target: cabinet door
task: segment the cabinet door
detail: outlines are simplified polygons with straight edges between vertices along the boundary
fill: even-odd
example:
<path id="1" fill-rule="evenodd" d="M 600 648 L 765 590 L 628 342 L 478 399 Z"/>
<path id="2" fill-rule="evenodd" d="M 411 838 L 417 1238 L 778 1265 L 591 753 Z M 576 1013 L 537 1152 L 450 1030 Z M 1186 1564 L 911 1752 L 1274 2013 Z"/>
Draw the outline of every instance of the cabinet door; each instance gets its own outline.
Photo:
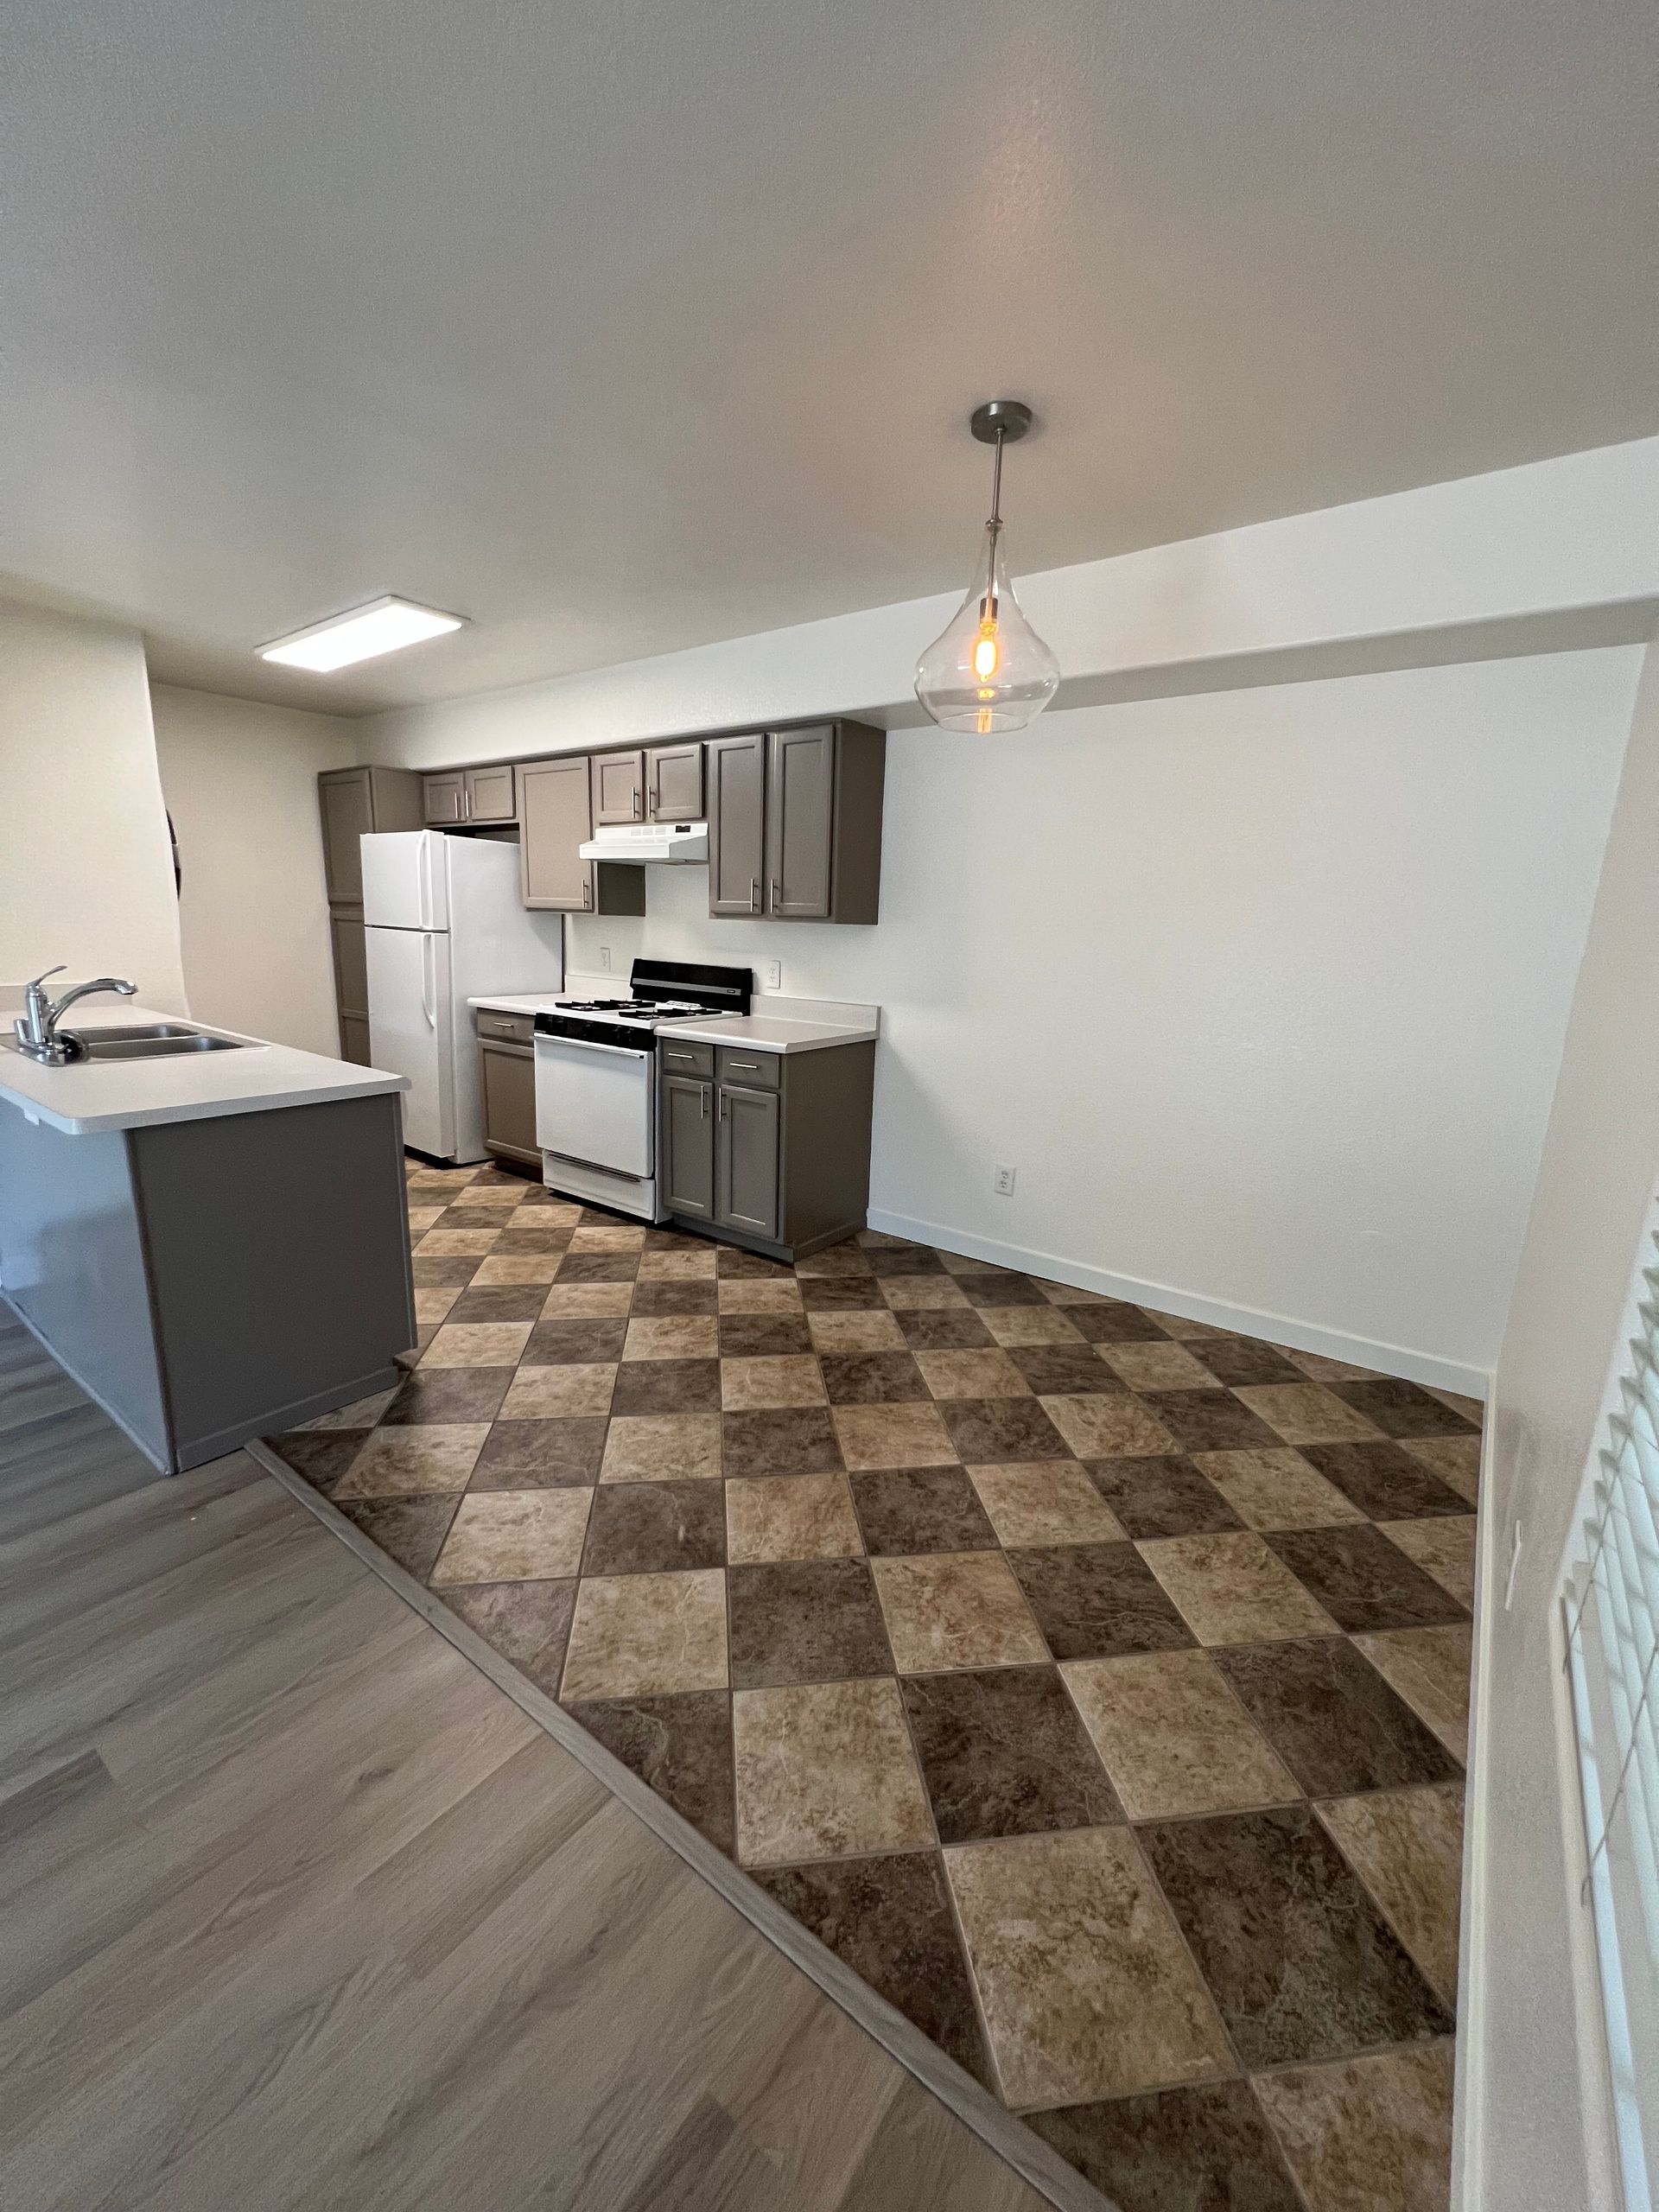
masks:
<path id="1" fill-rule="evenodd" d="M 360 1017 L 366 1020 L 368 1014 L 365 926 L 360 916 L 338 912 L 329 917 L 338 1008 L 340 1017 Z"/>
<path id="2" fill-rule="evenodd" d="M 779 1236 L 779 1098 L 776 1094 L 721 1086 L 716 1090 L 717 1135 L 716 1222 L 772 1239 Z"/>
<path id="3" fill-rule="evenodd" d="M 608 826 L 643 823 L 645 817 L 644 752 L 637 750 L 619 753 L 595 755 L 593 760 L 593 810 L 595 826 Z"/>
<path id="4" fill-rule="evenodd" d="M 359 837 L 374 828 L 368 771 L 359 769 L 321 774 L 319 782 L 327 894 L 330 901 L 361 901 L 363 893 Z"/>
<path id="5" fill-rule="evenodd" d="M 532 764 L 518 769 L 518 786 L 523 898 L 526 907 L 590 912 L 594 905 L 593 867 L 579 858 L 578 847 L 590 836 L 589 762 L 586 755 Z"/>
<path id="6" fill-rule="evenodd" d="M 506 823 L 514 820 L 514 774 L 511 765 L 467 771 L 464 818 L 470 823 Z"/>
<path id="7" fill-rule="evenodd" d="M 694 822 L 703 819 L 702 747 L 700 741 L 683 745 L 655 748 L 646 753 L 646 818 L 654 823 Z"/>
<path id="8" fill-rule="evenodd" d="M 713 1218 L 715 1202 L 715 1089 L 711 1082 L 667 1075 L 662 1081 L 662 1156 L 660 1166 L 663 1202 L 674 1214 L 704 1219 Z"/>
<path id="9" fill-rule="evenodd" d="M 766 739 L 763 732 L 713 740 L 706 747 L 710 851 L 709 874 L 711 917 L 760 914 L 764 906 Z"/>
<path id="10" fill-rule="evenodd" d="M 836 732 L 833 725 L 773 733 L 770 739 L 767 801 L 767 911 L 781 918 L 829 919 L 831 909 Z"/>
<path id="11" fill-rule="evenodd" d="M 366 1015 L 349 1015 L 342 1014 L 340 1018 L 340 1058 L 350 1064 L 368 1066 L 372 1065 L 370 1041 L 370 1025 Z"/>
<path id="12" fill-rule="evenodd" d="M 423 821 L 429 825 L 450 824 L 461 822 L 465 817 L 466 777 L 461 771 L 450 773 L 426 776 L 423 780 Z"/>
<path id="13" fill-rule="evenodd" d="M 541 1157 L 537 1141 L 533 1054 L 523 1050 L 504 1049 L 485 1043 L 480 1047 L 485 1143 L 490 1147 L 525 1163 L 538 1164 Z"/>

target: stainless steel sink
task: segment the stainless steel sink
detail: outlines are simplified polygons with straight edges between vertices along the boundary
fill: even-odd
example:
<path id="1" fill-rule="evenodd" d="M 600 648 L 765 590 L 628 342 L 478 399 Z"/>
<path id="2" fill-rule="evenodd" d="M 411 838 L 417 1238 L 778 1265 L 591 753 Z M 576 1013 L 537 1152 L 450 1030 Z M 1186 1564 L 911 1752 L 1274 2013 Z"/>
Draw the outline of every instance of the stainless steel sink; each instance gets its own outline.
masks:
<path id="1" fill-rule="evenodd" d="M 124 1060 L 239 1048 L 238 1041 L 175 1023 L 162 1022 L 149 1025 L 111 1026 L 72 1033 L 83 1048 L 82 1058 L 92 1060 Z"/>

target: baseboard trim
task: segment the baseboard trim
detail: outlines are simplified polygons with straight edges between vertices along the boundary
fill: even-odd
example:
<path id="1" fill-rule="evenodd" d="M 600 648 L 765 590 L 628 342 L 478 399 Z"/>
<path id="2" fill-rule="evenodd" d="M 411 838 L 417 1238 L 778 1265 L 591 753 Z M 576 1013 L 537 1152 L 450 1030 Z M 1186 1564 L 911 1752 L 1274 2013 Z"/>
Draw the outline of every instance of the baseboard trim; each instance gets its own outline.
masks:
<path id="1" fill-rule="evenodd" d="M 1484 1400 L 1491 1388 L 1490 1370 L 1412 1349 L 1344 1333 L 1291 1317 L 1224 1303 L 1168 1286 L 1116 1274 L 1103 1268 L 963 1230 L 872 1208 L 867 1224 L 872 1229 L 1162 1311 L 1413 1381 L 1427 1387 L 1446 1389 Z"/>
<path id="2" fill-rule="evenodd" d="M 345 1544 L 366 1567 L 623 1803 L 686 1864 L 1041 2196 L 1060 2212 L 1118 2212 L 1116 2208 L 923 2033 L 885 2000 L 651 1789 L 388 1555 L 259 1440 L 240 1448 Z"/>
<path id="3" fill-rule="evenodd" d="M 1484 1428 L 1478 1494 L 1482 1508 L 1478 1516 L 1470 1719 L 1465 1783 L 1465 1822 L 1460 1920 L 1451 2202 L 1454 2212 L 1482 2212 L 1484 2200 L 1482 2147 L 1484 2101 L 1484 2040 L 1488 2014 L 1485 1977 L 1490 1770 L 1484 1712 L 1491 1687 L 1490 1658 L 1494 1616 L 1503 1595 L 1500 1580 L 1498 1514 L 1488 1509 L 1497 1423 L 1491 1408 Z"/>

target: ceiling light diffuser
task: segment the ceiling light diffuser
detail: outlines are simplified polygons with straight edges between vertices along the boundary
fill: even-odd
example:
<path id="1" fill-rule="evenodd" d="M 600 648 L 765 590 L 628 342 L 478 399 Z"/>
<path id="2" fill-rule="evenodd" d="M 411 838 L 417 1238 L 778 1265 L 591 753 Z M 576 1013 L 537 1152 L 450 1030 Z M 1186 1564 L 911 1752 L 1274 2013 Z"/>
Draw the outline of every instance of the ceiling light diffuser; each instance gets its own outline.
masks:
<path id="1" fill-rule="evenodd" d="M 259 657 L 272 663 L 327 673 L 407 647 L 463 626 L 461 618 L 390 595 L 315 624 L 258 648 Z"/>

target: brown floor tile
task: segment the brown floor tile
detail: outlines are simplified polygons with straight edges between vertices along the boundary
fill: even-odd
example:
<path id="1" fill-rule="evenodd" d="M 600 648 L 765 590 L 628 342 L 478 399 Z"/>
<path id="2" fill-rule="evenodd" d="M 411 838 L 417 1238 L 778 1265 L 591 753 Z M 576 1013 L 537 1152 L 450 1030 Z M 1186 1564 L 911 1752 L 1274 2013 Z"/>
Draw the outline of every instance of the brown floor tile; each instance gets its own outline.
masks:
<path id="1" fill-rule="evenodd" d="M 951 1845 L 1001 1836 L 1110 1823 L 1122 1818 L 1121 1808 L 1090 1739 L 1052 1666 L 1032 1665 L 904 1677 L 899 1687 L 942 1844 Z"/>
<path id="2" fill-rule="evenodd" d="M 855 1474 L 849 1478 L 867 1549 L 872 1554 L 904 1556 L 995 1548 L 995 1535 L 965 1471 L 957 1466 L 884 1471 Z"/>
<path id="3" fill-rule="evenodd" d="M 410 1375 L 399 1387 L 380 1419 L 385 1425 L 397 1427 L 412 1425 L 486 1423 L 498 1415 L 513 1376 L 512 1366 L 493 1368 L 422 1369 Z"/>
<path id="4" fill-rule="evenodd" d="M 1476 1522 L 1473 1516 L 1403 1521 L 1381 1524 L 1379 1530 L 1467 1611 L 1473 1609 L 1476 1562 Z"/>
<path id="5" fill-rule="evenodd" d="M 889 1350 L 881 1351 L 823 1354 L 821 1362 L 824 1389 L 831 1404 L 869 1404 L 925 1401 L 930 1394 L 918 1364 L 907 1350 Z"/>
<path id="6" fill-rule="evenodd" d="M 763 1255 L 753 1253 L 736 1246 L 721 1243 L 717 1248 L 717 1274 L 722 1279 L 779 1280 L 791 1277 L 791 1272 L 786 1266 Z"/>
<path id="7" fill-rule="evenodd" d="M 1310 1808 L 1298 1806 L 1143 1827 L 1137 1835 L 1246 2066 L 1251 2069 L 1335 2056 L 1451 2032 L 1454 2024 Z"/>
<path id="8" fill-rule="evenodd" d="M 1315 1810 L 1433 1987 L 1450 2009 L 1456 2006 L 1463 1836 L 1463 1787 L 1455 1783 L 1322 1802 Z"/>
<path id="9" fill-rule="evenodd" d="M 1116 1543 L 1014 1550 L 1007 1556 L 1055 1659 L 1070 1660 L 1187 1647 L 1195 1640 L 1180 1615 L 1131 1543 Z"/>
<path id="10" fill-rule="evenodd" d="M 665 1318 L 716 1314 L 717 1309 L 717 1286 L 712 1275 L 706 1280 L 659 1281 L 645 1279 L 643 1274 L 633 1287 L 630 1313 L 640 1318 Z"/>
<path id="11" fill-rule="evenodd" d="M 1073 1293 L 1057 1299 L 1056 1286 L 1046 1286 L 1046 1294 L 1051 1300 L 1062 1304 L 1066 1316 L 1080 1336 L 1095 1344 L 1166 1340 L 1168 1332 L 1141 1309 L 1132 1305 L 1111 1300 L 1091 1300 L 1087 1303 L 1071 1303 L 1069 1300 L 1080 1294 Z"/>
<path id="12" fill-rule="evenodd" d="M 1407 2051 L 1357 2058 L 1341 2064 L 1288 2069 L 1257 2082 L 1257 2093 L 1313 2212 L 1445 2212 L 1450 2197 L 1454 2047 L 1448 2040 Z"/>
<path id="13" fill-rule="evenodd" d="M 1077 2104 L 1230 2072 L 1233 2064 L 1220 2021 L 1127 1829 L 1093 1827 L 957 1847 L 945 1855 L 1004 2098 L 1014 2108 Z"/>
<path id="14" fill-rule="evenodd" d="M 1255 1530 L 1324 1527 L 1363 1520 L 1361 1510 L 1289 1446 L 1271 1449 L 1198 1454 L 1194 1464 L 1223 1496 L 1243 1523 Z"/>
<path id="15" fill-rule="evenodd" d="M 1378 1433 L 1374 1424 L 1334 1394 L 1334 1389 L 1306 1382 L 1299 1384 L 1245 1385 L 1238 1390 L 1239 1398 L 1286 1443 L 1293 1446 L 1371 1440 Z"/>
<path id="16" fill-rule="evenodd" d="M 866 1269 L 875 1276 L 911 1278 L 944 1273 L 944 1263 L 936 1250 L 927 1246 L 902 1243 L 876 1247 L 858 1248 Z"/>
<path id="17" fill-rule="evenodd" d="M 798 1314 L 803 1311 L 801 1285 L 791 1276 L 781 1279 L 722 1278 L 717 1284 L 718 1313 L 724 1314 L 779 1315 Z M 871 1286 L 871 1299 L 877 1306 L 880 1302 Z"/>
<path id="18" fill-rule="evenodd" d="M 567 1703 L 567 1708 L 578 1723 L 721 1850 L 730 1855 L 735 1847 L 732 1737 L 729 1694 L 721 1689 L 671 1695 Z"/>
<path id="19" fill-rule="evenodd" d="M 1219 1336 L 1188 1340 L 1187 1350 L 1216 1379 L 1231 1387 L 1261 1383 L 1297 1383 L 1308 1379 L 1279 1347 L 1255 1338 Z"/>
<path id="20" fill-rule="evenodd" d="M 1137 1541 L 1180 1535 L 1236 1532 L 1243 1524 L 1192 1460 L 1177 1455 L 1091 1459 L 1085 1463 L 1091 1479 L 1130 1537 Z"/>
<path id="21" fill-rule="evenodd" d="M 359 1497 L 385 1497 L 464 1490 L 488 1433 L 487 1423 L 385 1427 L 370 1433 L 346 1472 L 338 1481 L 333 1492 L 336 1503 Z"/>
<path id="22" fill-rule="evenodd" d="M 956 1451 L 964 1464 L 981 1465 L 1022 1463 L 1070 1459 L 1066 1441 L 1044 1403 L 1033 1397 L 995 1397 L 982 1399 L 953 1399 L 942 1402 L 939 1410 Z M 1054 1402 L 1087 1404 L 1093 1401 L 1077 1400 Z"/>
<path id="23" fill-rule="evenodd" d="M 416 1293 L 416 1313 L 418 1320 L 448 1319 L 458 1324 L 487 1324 L 503 1322 L 534 1322 L 539 1318 L 543 1293 L 537 1285 L 476 1287 L 461 1291 L 427 1291 Z M 426 1309 L 423 1300 L 446 1300 L 442 1312 Z"/>
<path id="24" fill-rule="evenodd" d="M 804 1866 L 757 1869 L 753 1878 L 855 1972 L 987 2087 L 992 2082 L 969 1975 L 956 1929 L 940 1860 L 932 1852 L 909 1851 L 888 1855 L 835 1860 Z"/>
<path id="25" fill-rule="evenodd" d="M 765 1410 L 824 1403 L 824 1385 L 816 1357 L 806 1355 L 721 1359 L 718 1362 L 723 1411 Z"/>
<path id="26" fill-rule="evenodd" d="M 971 1467 L 969 1476 L 1001 1542 L 1006 1546 L 1040 1547 L 1084 1542 L 1122 1541 L 1126 1534 L 1083 1467 L 1069 1459 Z"/>
<path id="27" fill-rule="evenodd" d="M 624 1345 L 620 1357 L 627 1361 L 698 1360 L 716 1357 L 719 1346 L 719 1329 L 715 1315 L 633 1317 L 626 1323 Z"/>
<path id="28" fill-rule="evenodd" d="M 504 1257 L 537 1256 L 558 1261 L 563 1267 L 571 1264 L 567 1255 L 570 1237 L 569 1230 L 548 1226 L 520 1226 L 516 1224 L 503 1229 L 493 1249 L 493 1255 Z"/>
<path id="29" fill-rule="evenodd" d="M 967 1300 L 956 1280 L 941 1271 L 938 1274 L 889 1274 L 880 1278 L 875 1286 L 888 1308 L 898 1311 L 918 1311 L 967 1309 Z M 810 1303 L 810 1294 L 815 1286 L 803 1287 Z"/>
<path id="30" fill-rule="evenodd" d="M 1128 2212 L 1306 2212 L 1277 2145 L 1246 2082 L 1234 2080 L 1029 2113 L 1026 2123 L 1109 2199 Z"/>
<path id="31" fill-rule="evenodd" d="M 447 1231 L 478 1230 L 499 1230 L 504 1224 L 500 1213 L 494 1208 L 459 1205 L 444 1209 L 432 1226 Z"/>
<path id="32" fill-rule="evenodd" d="M 1160 1342 L 1105 1344 L 1097 1355 L 1130 1389 L 1145 1392 L 1220 1389 L 1219 1382 L 1184 1344 L 1167 1340 Z"/>
<path id="33" fill-rule="evenodd" d="M 328 1497 L 348 1471 L 369 1434 L 367 1428 L 312 1431 L 292 1431 L 263 1440 L 292 1470 L 320 1493 Z"/>
<path id="34" fill-rule="evenodd" d="M 721 1472 L 721 1422 L 718 1414 L 692 1414 L 622 1417 L 611 1420 L 604 1448 L 600 1481 L 606 1484 L 646 1480 L 716 1479 Z"/>
<path id="35" fill-rule="evenodd" d="M 832 1276 L 868 1276 L 875 1272 L 867 1252 L 855 1241 L 850 1241 L 826 1247 L 808 1255 L 796 1263 L 795 1272 L 798 1279 Z"/>
<path id="36" fill-rule="evenodd" d="M 727 1414 L 721 1416 L 725 1471 L 728 1477 L 784 1476 L 840 1471 L 843 1463 L 828 1408 L 814 1407 Z"/>
<path id="37" fill-rule="evenodd" d="M 1190 1453 L 1218 1450 L 1273 1448 L 1282 1441 L 1278 1433 L 1261 1420 L 1230 1389 L 1146 1393 L 1140 1402 L 1161 1423 L 1174 1442 L 1165 1446 Z M 1103 1452 L 1079 1455 L 1090 1457 L 1106 1456 Z M 1117 1450 L 1133 1450 L 1135 1446 L 1119 1446 Z"/>
<path id="38" fill-rule="evenodd" d="M 906 1341 L 897 1317 L 884 1309 L 838 1313 L 813 1313 L 805 1316 L 811 1349 L 822 1354 L 903 1351 Z"/>
<path id="39" fill-rule="evenodd" d="M 798 1297 L 807 1311 L 887 1310 L 880 1283 L 874 1277 L 806 1278 L 798 1284 Z"/>
<path id="40" fill-rule="evenodd" d="M 1401 1448 L 1451 1489 L 1471 1508 L 1478 1497 L 1482 1440 L 1478 1434 L 1452 1438 L 1406 1440 Z"/>
<path id="41" fill-rule="evenodd" d="M 720 1319 L 716 1350 L 721 1357 L 736 1358 L 810 1355 L 816 1349 L 803 1312 L 788 1314 L 727 1314 Z"/>
<path id="42" fill-rule="evenodd" d="M 714 1249 L 707 1248 L 696 1251 L 676 1249 L 647 1249 L 641 1255 L 637 1280 L 641 1283 L 713 1283 L 716 1278 L 716 1260 Z"/>
<path id="43" fill-rule="evenodd" d="M 1443 1624 L 1462 1618 L 1466 1610 L 1439 1582 L 1419 1568 L 1378 1527 L 1360 1523 L 1344 1527 L 1272 1533 L 1264 1540 L 1341 1627 L 1351 1632 Z"/>
<path id="44" fill-rule="evenodd" d="M 913 1755 L 895 1680 L 886 1677 L 737 1692 L 733 1698 L 740 1861 L 746 1866 L 779 1865 L 931 1847 L 934 1839 L 926 1796 Z"/>
<path id="45" fill-rule="evenodd" d="M 893 1658 L 868 1566 L 861 1558 L 845 1558 L 733 1566 L 728 1573 L 730 1664 L 734 1688 L 758 1688 L 846 1680 L 893 1672 Z"/>
<path id="46" fill-rule="evenodd" d="M 565 1702 L 724 1688 L 728 1680 L 725 1575 L 720 1569 L 681 1573 L 582 1579 L 560 1693 Z"/>
<path id="47" fill-rule="evenodd" d="M 1479 1424 L 1452 1410 L 1441 1398 L 1410 1382 L 1392 1378 L 1339 1382 L 1330 1384 L 1331 1392 L 1388 1436 L 1413 1438 L 1478 1433 Z"/>
<path id="48" fill-rule="evenodd" d="M 1302 1455 L 1370 1519 L 1390 1522 L 1419 1516 L 1462 1515 L 1468 1510 L 1467 1501 L 1421 1463 L 1414 1452 L 1392 1441 L 1374 1440 L 1370 1442 L 1306 1446 Z"/>
<path id="49" fill-rule="evenodd" d="M 1121 1382 L 1092 1344 L 1077 1344 L 1014 1346 L 1004 1355 L 1033 1392 L 1041 1395 L 1094 1395 L 1111 1392 Z"/>
<path id="50" fill-rule="evenodd" d="M 334 1500 L 341 1511 L 389 1557 L 418 1580 L 424 1581 L 440 1550 L 460 1498 L 454 1494 L 387 1497 L 339 1497 Z"/>
<path id="51" fill-rule="evenodd" d="M 613 1408 L 613 1380 L 620 1371 L 613 1363 L 522 1366 L 515 1375 L 500 1408 L 500 1418 L 510 1421 L 602 1414 Z"/>
<path id="52" fill-rule="evenodd" d="M 1328 1634 L 1332 1620 L 1301 1581 L 1260 1536 L 1246 1534 L 1160 1540 L 1143 1545 L 1141 1555 L 1202 1643 L 1218 1646 Z"/>
<path id="53" fill-rule="evenodd" d="M 549 1288 L 542 1308 L 543 1318 L 550 1320 L 615 1318 L 627 1315 L 634 1292 L 632 1284 L 625 1281 L 617 1283 L 567 1284 L 554 1283 Z"/>
<path id="54" fill-rule="evenodd" d="M 300 1433 L 347 1429 L 367 1430 L 380 1422 L 398 1393 L 395 1387 L 350 1402 L 300 1425 Z"/>
<path id="55" fill-rule="evenodd" d="M 936 1405 L 925 1403 L 838 1406 L 830 1412 L 845 1466 L 853 1470 L 957 1464 L 958 1455 Z"/>
<path id="56" fill-rule="evenodd" d="M 473 1492 L 462 1499 L 431 1575 L 432 1585 L 492 1583 L 574 1577 L 582 1564 L 583 1536 L 593 1493 L 583 1488 L 554 1488 L 547 1490 Z"/>
<path id="57" fill-rule="evenodd" d="M 591 1485 L 597 1481 L 608 1427 L 604 1416 L 494 1423 L 476 1462 L 468 1485 L 469 1490 L 524 1490 L 552 1487 Z"/>
<path id="58" fill-rule="evenodd" d="M 864 1548 L 845 1474 L 823 1474 L 730 1480 L 725 1486 L 728 1554 L 733 1565 L 862 1556 Z"/>
<path id="59" fill-rule="evenodd" d="M 630 1324 L 621 1317 L 541 1319 L 532 1330 L 524 1348 L 521 1364 L 527 1366 L 614 1363 L 620 1359 Z"/>
<path id="60" fill-rule="evenodd" d="M 450 1586 L 438 1590 L 446 1605 L 479 1634 L 482 1639 L 547 1694 L 556 1695 L 577 1586 L 574 1579 L 519 1580 Z"/>
<path id="61" fill-rule="evenodd" d="M 995 1342 L 978 1313 L 965 1306 L 957 1310 L 908 1310 L 891 1316 L 912 1350 L 988 1347 Z"/>
<path id="62" fill-rule="evenodd" d="M 1048 1654 L 1007 1560 L 995 1550 L 905 1558 L 878 1557 L 871 1562 L 895 1662 L 901 1674 L 1004 1666 L 1046 1661 Z"/>
<path id="63" fill-rule="evenodd" d="M 1215 1654 L 1217 1665 L 1247 1711 L 1309 1795 L 1330 1796 L 1454 1779 L 1459 1771 L 1457 1763 L 1352 1643 L 1338 1637 L 1230 1648 Z"/>
<path id="64" fill-rule="evenodd" d="M 1469 1623 L 1438 1628 L 1398 1630 L 1356 1637 L 1355 1644 L 1393 1689 L 1458 1760 L 1466 1761 L 1472 1656 L 1472 1630 Z"/>
<path id="65" fill-rule="evenodd" d="M 641 1481 L 607 1484 L 594 1493 L 582 1562 L 584 1574 L 616 1575 L 671 1572 L 724 1566 L 726 1558 L 724 1501 L 720 1485 L 704 1479 L 665 1483 Z"/>
<path id="66" fill-rule="evenodd" d="M 1064 1678 L 1130 1818 L 1139 1820 L 1247 1808 L 1297 1801 L 1299 1787 L 1245 1713 L 1207 1652 L 1190 1649 L 1103 1660 L 1067 1663 Z"/>
<path id="67" fill-rule="evenodd" d="M 959 1267 L 951 1270 L 970 1304 L 979 1307 L 1008 1306 L 1032 1307 L 1046 1302 L 1040 1283 L 1025 1274 L 1002 1270 L 970 1271 Z"/>
<path id="68" fill-rule="evenodd" d="M 573 1253 L 567 1251 L 561 1259 L 556 1281 L 564 1285 L 632 1282 L 637 1275 L 640 1255 L 634 1252 Z"/>
<path id="69" fill-rule="evenodd" d="M 1143 1456 L 1177 1452 L 1182 1446 L 1160 1417 L 1158 1408 L 1164 1402 L 1143 1399 L 1123 1389 L 1105 1395 L 1048 1395 L 1040 1401 L 1071 1451 L 1080 1459 L 1094 1460 L 1124 1456 Z M 1219 1398 L 1224 1394 L 1215 1392 L 1179 1394 L 1181 1398 Z"/>
<path id="70" fill-rule="evenodd" d="M 668 1360 L 655 1359 L 625 1362 L 616 1370 L 616 1385 L 612 1407 L 613 1415 L 718 1411 L 721 1406 L 720 1362 L 712 1357 L 705 1359 Z"/>
<path id="71" fill-rule="evenodd" d="M 1046 1344 L 1075 1345 L 1082 1340 L 1070 1316 L 1071 1309 L 1062 1309 L 1046 1301 L 1022 1306 L 1012 1305 L 982 1307 L 976 1310 L 995 1340 L 1005 1348 Z"/>

